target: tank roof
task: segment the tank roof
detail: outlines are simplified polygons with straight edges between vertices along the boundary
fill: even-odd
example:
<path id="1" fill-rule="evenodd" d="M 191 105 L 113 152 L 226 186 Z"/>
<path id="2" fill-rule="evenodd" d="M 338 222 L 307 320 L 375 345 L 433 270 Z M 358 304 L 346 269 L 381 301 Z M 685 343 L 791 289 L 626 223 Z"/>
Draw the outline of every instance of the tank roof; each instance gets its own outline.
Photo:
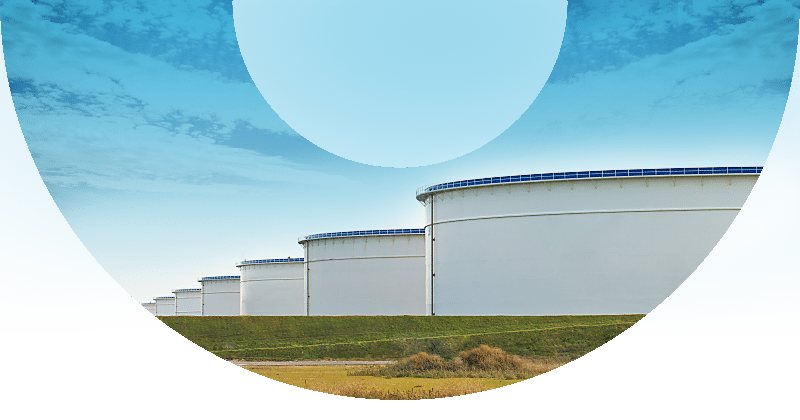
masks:
<path id="1" fill-rule="evenodd" d="M 175 299 L 175 297 L 173 296 L 163 296 L 161 297 L 154 297 L 154 300 L 163 299 Z"/>
<path id="2" fill-rule="evenodd" d="M 352 237 L 359 236 L 391 235 L 416 234 L 424 234 L 426 229 L 422 228 L 423 229 L 399 229 L 377 230 L 355 231 L 337 232 L 309 235 L 298 238 L 298 243 L 300 243 L 311 240 L 330 238 Z"/>
<path id="3" fill-rule="evenodd" d="M 547 173 L 507 176 L 472 179 L 428 185 L 418 188 L 416 192 L 416 199 L 423 202 L 427 195 L 440 191 L 475 186 L 527 182 L 536 182 L 575 179 L 622 177 L 636 177 L 696 175 L 760 174 L 764 166 L 750 166 L 746 167 L 707 167 L 673 168 L 635 169 L 588 171 Z"/>
<path id="4" fill-rule="evenodd" d="M 280 263 L 285 263 L 304 262 L 304 258 L 293 258 L 271 259 L 249 260 L 244 260 L 237 265 L 237 267 L 247 265 L 261 264 Z"/>
<path id="5" fill-rule="evenodd" d="M 234 275 L 230 276 L 215 276 L 203 277 L 197 281 L 216 280 L 221 280 L 236 279 L 236 280 L 240 279 L 240 275 Z"/>
<path id="6" fill-rule="evenodd" d="M 186 288 L 182 289 L 173 289 L 172 291 L 173 293 L 178 292 L 200 292 L 203 290 L 200 288 Z"/>

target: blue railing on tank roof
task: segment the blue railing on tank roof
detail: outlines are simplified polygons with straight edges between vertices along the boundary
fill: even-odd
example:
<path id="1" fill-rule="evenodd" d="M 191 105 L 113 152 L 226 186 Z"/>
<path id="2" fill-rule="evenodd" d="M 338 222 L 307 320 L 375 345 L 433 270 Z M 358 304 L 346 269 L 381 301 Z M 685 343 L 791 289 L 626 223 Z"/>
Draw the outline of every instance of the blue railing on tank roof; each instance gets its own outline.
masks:
<path id="1" fill-rule="evenodd" d="M 304 262 L 304 258 L 284 258 L 282 259 L 272 259 L 250 260 L 246 260 L 242 261 L 239 265 L 257 264 L 278 263 L 302 262 Z"/>
<path id="2" fill-rule="evenodd" d="M 426 229 L 399 229 L 377 230 L 355 231 L 326 233 L 310 235 L 298 238 L 298 242 L 300 242 L 317 239 L 330 238 L 350 237 L 357 236 L 388 235 L 413 234 L 424 234 Z"/>
<path id="3" fill-rule="evenodd" d="M 240 279 L 240 275 L 237 275 L 233 276 L 215 276 L 203 277 L 199 280 L 217 280 L 236 279 Z"/>
<path id="4" fill-rule="evenodd" d="M 764 166 L 751 166 L 747 167 L 703 167 L 681 168 L 635 169 L 568 172 L 546 173 L 473 179 L 428 185 L 418 188 L 415 195 L 419 197 L 424 194 L 442 190 L 481 185 L 554 180 L 594 178 L 619 177 L 660 176 L 685 175 L 705 175 L 740 174 L 760 174 Z"/>
<path id="5" fill-rule="evenodd" d="M 176 289 L 172 291 L 174 292 L 199 292 L 203 290 L 199 288 L 190 288 L 188 289 Z"/>
<path id="6" fill-rule="evenodd" d="M 172 296 L 164 296 L 162 297 L 155 297 L 154 300 L 161 299 L 173 299 L 176 297 Z"/>

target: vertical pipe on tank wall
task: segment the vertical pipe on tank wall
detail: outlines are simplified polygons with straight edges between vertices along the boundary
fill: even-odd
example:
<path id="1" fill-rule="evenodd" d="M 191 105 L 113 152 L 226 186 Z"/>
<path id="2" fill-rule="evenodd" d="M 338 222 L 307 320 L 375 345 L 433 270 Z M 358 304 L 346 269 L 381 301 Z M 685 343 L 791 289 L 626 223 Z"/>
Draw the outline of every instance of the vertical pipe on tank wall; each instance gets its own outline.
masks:
<path id="1" fill-rule="evenodd" d="M 306 316 L 310 316 L 310 304 L 309 273 L 310 269 L 309 252 L 309 248 L 310 244 L 306 241 L 304 244 L 304 264 L 305 268 L 304 273 L 304 291 L 306 295 L 305 304 Z"/>
<path id="2" fill-rule="evenodd" d="M 239 291 L 239 314 L 240 316 L 244 315 L 243 302 L 243 300 L 244 294 L 242 293 L 243 283 L 241 280 L 245 276 L 241 275 L 240 274 Z M 247 268 L 243 267 L 241 267 L 245 269 Z M 240 271 L 244 271 L 242 270 L 240 269 Z"/>
<path id="3" fill-rule="evenodd" d="M 430 252 L 431 258 L 431 315 L 434 316 L 435 315 L 434 302 L 434 285 L 435 281 L 434 262 L 434 245 L 435 241 L 434 232 L 434 204 L 435 198 L 432 193 L 430 197 L 431 199 L 430 205 L 431 209 L 431 222 L 430 226 L 431 240 L 431 248 Z"/>

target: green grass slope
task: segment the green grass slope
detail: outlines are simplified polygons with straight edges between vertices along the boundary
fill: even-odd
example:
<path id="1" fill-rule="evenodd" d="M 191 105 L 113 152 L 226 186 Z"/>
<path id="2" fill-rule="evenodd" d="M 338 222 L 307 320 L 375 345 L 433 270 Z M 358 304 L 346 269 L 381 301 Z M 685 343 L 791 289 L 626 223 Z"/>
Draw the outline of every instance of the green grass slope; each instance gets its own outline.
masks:
<path id="1" fill-rule="evenodd" d="M 598 316 L 349 316 L 337 317 L 273 316 L 213 317 L 159 317 L 161 321 L 191 341 L 222 358 L 254 360 L 397 360 L 422 351 L 448 358 L 483 344 L 501 348 L 511 354 L 534 357 L 563 356 L 577 358 L 602 345 L 641 319 L 645 315 L 602 315 Z"/>

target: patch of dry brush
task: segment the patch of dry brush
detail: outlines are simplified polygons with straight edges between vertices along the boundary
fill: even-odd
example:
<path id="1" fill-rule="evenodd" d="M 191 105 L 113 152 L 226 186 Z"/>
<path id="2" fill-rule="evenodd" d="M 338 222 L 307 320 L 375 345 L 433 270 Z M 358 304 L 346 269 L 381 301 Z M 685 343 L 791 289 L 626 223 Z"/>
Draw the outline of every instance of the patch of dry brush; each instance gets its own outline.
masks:
<path id="1" fill-rule="evenodd" d="M 352 373 L 356 375 L 366 375 L 390 377 L 417 377 L 440 378 L 468 377 L 514 379 L 527 379 L 566 364 L 570 359 L 554 358 L 531 359 L 515 355 L 511 355 L 499 348 L 482 345 L 471 350 L 461 352 L 450 361 L 446 361 L 437 355 L 432 355 L 422 352 L 409 357 L 387 367 L 377 368 Z"/>

